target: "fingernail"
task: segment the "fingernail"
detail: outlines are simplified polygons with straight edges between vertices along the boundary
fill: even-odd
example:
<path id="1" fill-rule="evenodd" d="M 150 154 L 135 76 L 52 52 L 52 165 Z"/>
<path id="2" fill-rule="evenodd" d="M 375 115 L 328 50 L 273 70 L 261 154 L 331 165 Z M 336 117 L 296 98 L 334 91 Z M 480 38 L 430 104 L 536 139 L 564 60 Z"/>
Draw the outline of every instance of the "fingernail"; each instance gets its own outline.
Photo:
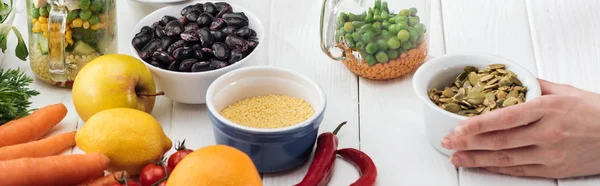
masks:
<path id="1" fill-rule="evenodd" d="M 460 165 L 461 165 L 462 161 L 462 159 L 457 155 L 455 154 L 451 156 L 450 160 L 452 164 L 457 166 Z"/>
<path id="2" fill-rule="evenodd" d="M 447 138 L 447 137 L 443 139 L 442 142 L 442 147 L 447 148 L 445 149 L 451 150 L 453 147 L 451 142 L 449 138 Z"/>
<path id="3" fill-rule="evenodd" d="M 455 134 L 458 136 L 462 136 L 466 134 L 466 128 L 464 124 L 459 124 L 455 129 Z"/>

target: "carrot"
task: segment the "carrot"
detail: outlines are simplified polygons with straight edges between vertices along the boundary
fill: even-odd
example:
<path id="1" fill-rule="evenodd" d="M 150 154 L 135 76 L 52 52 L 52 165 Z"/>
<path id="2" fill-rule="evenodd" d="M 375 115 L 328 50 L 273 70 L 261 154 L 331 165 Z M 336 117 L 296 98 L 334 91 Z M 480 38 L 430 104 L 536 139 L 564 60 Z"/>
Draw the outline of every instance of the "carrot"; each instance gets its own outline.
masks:
<path id="1" fill-rule="evenodd" d="M 3 147 L 0 148 L 0 161 L 20 158 L 31 157 L 43 157 L 57 155 L 70 148 L 75 145 L 75 137 L 76 131 L 61 134 L 36 141 L 15 145 Z"/>
<path id="2" fill-rule="evenodd" d="M 114 184 L 120 183 L 117 181 L 120 180 L 124 177 L 126 178 L 130 178 L 130 175 L 125 171 L 118 171 L 113 173 L 97 179 L 93 180 L 89 182 L 85 182 L 78 185 L 79 186 L 111 186 Z"/>
<path id="3" fill-rule="evenodd" d="M 9 122 L 1 126 L 0 127 L 0 147 L 3 147 L 18 144 L 34 141 L 39 139 L 45 135 L 65 117 L 67 113 L 67 110 L 64 104 L 60 103 L 43 107 L 33 112 L 29 115 Z"/>
<path id="4" fill-rule="evenodd" d="M 39 158 L 24 158 L 2 161 L 0 161 L 0 186 L 7 186 L 20 185 L 25 186 L 42 185 L 46 186 L 63 185 L 74 185 L 103 176 L 105 171 L 109 165 L 109 158 L 102 154 L 92 153 L 90 154 L 76 154 L 60 156 L 54 156 Z"/>

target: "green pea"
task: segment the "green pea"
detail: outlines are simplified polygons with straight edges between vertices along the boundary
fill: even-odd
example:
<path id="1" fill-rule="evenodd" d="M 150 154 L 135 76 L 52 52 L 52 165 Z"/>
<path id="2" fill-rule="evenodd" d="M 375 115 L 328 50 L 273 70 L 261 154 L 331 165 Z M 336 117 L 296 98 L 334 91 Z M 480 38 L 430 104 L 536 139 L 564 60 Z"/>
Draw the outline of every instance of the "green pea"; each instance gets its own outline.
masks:
<path id="1" fill-rule="evenodd" d="M 363 21 L 352 21 L 352 24 L 354 28 L 359 28 L 365 24 Z"/>
<path id="2" fill-rule="evenodd" d="M 419 23 L 415 25 L 414 28 L 417 32 L 417 33 L 422 34 L 424 33 L 426 29 L 424 24 L 420 23 Z"/>
<path id="3" fill-rule="evenodd" d="M 387 50 L 386 53 L 388 55 L 389 59 L 394 59 L 398 57 L 399 55 L 398 50 L 392 49 L 394 50 Z"/>
<path id="4" fill-rule="evenodd" d="M 388 12 L 389 14 L 388 3 L 384 1 L 383 3 L 382 1 L 381 8 L 384 12 Z"/>
<path id="5" fill-rule="evenodd" d="M 353 34 L 352 32 L 352 39 L 355 41 L 360 41 L 361 40 L 361 36 L 358 32 L 354 32 Z"/>
<path id="6" fill-rule="evenodd" d="M 44 17 L 48 17 L 49 13 L 45 7 L 41 7 L 40 9 L 39 7 L 39 15 Z M 51 5 L 46 5 L 49 6 Z"/>
<path id="7" fill-rule="evenodd" d="M 368 13 L 365 18 L 364 21 L 367 23 L 372 23 L 374 20 L 373 14 L 369 13 Z"/>
<path id="8" fill-rule="evenodd" d="M 401 29 L 399 29 L 397 24 L 393 24 L 393 25 L 388 26 L 388 30 L 390 34 L 396 36 L 399 31 Z"/>
<path id="9" fill-rule="evenodd" d="M 396 17 L 392 17 L 388 19 L 388 22 L 392 24 L 395 23 L 396 23 Z"/>
<path id="10" fill-rule="evenodd" d="M 373 16 L 374 21 L 381 21 L 381 16 L 376 14 Z"/>
<path id="11" fill-rule="evenodd" d="M 400 11 L 399 15 L 404 16 L 406 16 L 410 15 L 410 11 L 406 9 L 404 9 Z"/>
<path id="12" fill-rule="evenodd" d="M 366 43 L 368 43 L 372 41 L 375 35 L 376 34 L 371 31 L 366 31 L 362 36 L 362 41 Z"/>
<path id="13" fill-rule="evenodd" d="M 361 21 L 365 19 L 367 15 L 366 12 L 362 12 L 362 13 L 357 15 L 352 13 L 348 13 L 347 16 L 347 20 L 346 20 L 343 22 L 350 21 Z"/>
<path id="14" fill-rule="evenodd" d="M 414 17 L 410 17 L 408 22 L 410 26 L 413 26 L 420 22 L 420 18 L 417 16 L 412 16 Z"/>
<path id="15" fill-rule="evenodd" d="M 344 31 L 343 27 L 339 29 L 338 29 L 336 33 L 340 33 L 342 36 L 345 35 L 346 32 Z"/>
<path id="16" fill-rule="evenodd" d="M 354 27 L 351 22 L 347 22 L 343 25 L 345 26 L 343 27 L 345 32 L 352 32 L 354 31 Z"/>
<path id="17" fill-rule="evenodd" d="M 388 48 L 387 41 L 383 39 L 380 39 L 376 41 L 377 46 L 378 50 L 387 50 Z"/>
<path id="18" fill-rule="evenodd" d="M 411 46 L 416 47 L 417 45 L 417 41 L 411 41 Z"/>
<path id="19" fill-rule="evenodd" d="M 380 37 L 381 38 L 386 40 L 390 38 L 391 38 L 392 34 L 391 36 L 388 30 L 382 30 Z"/>
<path id="20" fill-rule="evenodd" d="M 376 8 L 376 9 L 373 10 L 373 14 L 374 16 L 378 15 L 382 15 L 381 14 L 380 10 Z"/>
<path id="21" fill-rule="evenodd" d="M 413 7 L 414 8 L 411 8 L 409 9 L 410 15 L 415 16 L 417 13 L 417 9 Z"/>
<path id="22" fill-rule="evenodd" d="M 352 39 L 352 34 L 351 33 L 347 33 L 344 35 L 344 39 L 347 41 L 351 41 Z"/>
<path id="23" fill-rule="evenodd" d="M 409 40 L 410 39 L 410 35 L 409 31 L 405 30 L 402 30 L 398 32 L 397 37 L 401 42 L 404 42 Z"/>
<path id="24" fill-rule="evenodd" d="M 366 63 L 371 66 L 376 64 L 377 62 L 374 56 L 372 55 L 366 55 L 365 58 Z"/>
<path id="25" fill-rule="evenodd" d="M 364 44 L 363 42 L 359 41 L 360 42 L 356 42 L 355 47 L 355 48 L 360 50 L 364 50 L 365 45 Z"/>
<path id="26" fill-rule="evenodd" d="M 79 14 L 79 17 L 83 20 L 88 20 L 92 15 L 92 11 L 90 10 L 81 10 Z"/>
<path id="27" fill-rule="evenodd" d="M 371 54 L 375 54 L 377 51 L 378 50 L 377 45 L 375 42 L 371 42 L 367 44 L 365 50 L 367 53 Z"/>
<path id="28" fill-rule="evenodd" d="M 335 40 L 338 42 L 340 42 L 342 36 L 344 35 L 343 32 L 339 32 L 339 31 L 335 33 Z"/>
<path id="29" fill-rule="evenodd" d="M 374 8 L 376 9 L 380 9 L 381 7 L 381 0 L 375 0 L 374 4 Z"/>
<path id="30" fill-rule="evenodd" d="M 102 12 L 104 5 L 104 0 L 92 0 L 90 7 L 90 11 L 91 10 L 95 12 Z"/>
<path id="31" fill-rule="evenodd" d="M 385 21 L 381 23 L 381 27 L 384 29 L 388 29 L 388 28 L 390 25 L 391 24 L 387 21 Z"/>
<path id="32" fill-rule="evenodd" d="M 411 29 L 413 30 L 409 30 L 410 36 L 410 40 L 413 41 L 417 41 L 419 36 L 419 34 L 415 31 L 417 30 Z"/>
<path id="33" fill-rule="evenodd" d="M 348 14 L 347 14 L 343 12 L 341 12 L 338 16 L 338 22 L 345 22 L 349 21 L 349 17 Z"/>
<path id="34" fill-rule="evenodd" d="M 66 19 L 69 21 L 71 21 L 77 18 L 78 16 L 79 18 L 79 10 L 74 10 L 70 12 L 67 15 Z"/>
<path id="35" fill-rule="evenodd" d="M 90 0 L 79 0 L 79 7 L 83 10 L 87 10 L 89 9 L 91 4 Z"/>
<path id="36" fill-rule="evenodd" d="M 88 20 L 89 24 L 91 25 L 98 24 L 100 22 L 100 18 L 96 15 L 92 15 Z"/>
<path id="37" fill-rule="evenodd" d="M 389 13 L 384 11 L 383 13 L 382 11 L 381 18 L 383 20 L 388 20 L 389 18 Z"/>
<path id="38" fill-rule="evenodd" d="M 377 52 L 376 57 L 375 55 L 377 62 L 382 63 L 384 63 L 388 61 L 389 59 L 388 54 L 387 56 L 386 52 L 382 51 L 378 51 L 380 52 Z"/>
<path id="39" fill-rule="evenodd" d="M 403 48 L 401 49 L 408 50 L 412 48 L 412 46 L 411 42 L 407 41 L 405 42 L 403 42 L 401 47 Z"/>
<path id="40" fill-rule="evenodd" d="M 407 23 L 408 18 L 405 16 L 396 16 L 395 19 L 396 19 L 395 22 L 398 23 Z"/>
<path id="41" fill-rule="evenodd" d="M 31 11 L 30 9 L 31 14 L 31 18 L 32 17 L 36 19 L 39 18 L 40 14 L 39 12 L 39 8 L 34 8 L 32 7 Z"/>
<path id="42" fill-rule="evenodd" d="M 387 46 L 391 49 L 398 49 L 400 47 L 401 43 L 398 39 L 399 38 L 391 37 L 393 38 L 389 38 L 387 42 Z"/>
<path id="43" fill-rule="evenodd" d="M 380 33 L 382 29 L 382 27 L 381 22 L 377 22 L 373 23 L 372 29 L 374 33 Z"/>
<path id="44" fill-rule="evenodd" d="M 366 24 L 362 26 L 358 29 L 359 34 L 360 32 L 361 34 L 367 32 L 365 31 L 370 31 L 372 28 L 372 24 Z"/>
<path id="45" fill-rule="evenodd" d="M 408 24 L 404 22 L 399 22 L 401 23 L 396 23 L 398 30 L 404 30 L 408 29 L 409 25 L 408 27 Z"/>

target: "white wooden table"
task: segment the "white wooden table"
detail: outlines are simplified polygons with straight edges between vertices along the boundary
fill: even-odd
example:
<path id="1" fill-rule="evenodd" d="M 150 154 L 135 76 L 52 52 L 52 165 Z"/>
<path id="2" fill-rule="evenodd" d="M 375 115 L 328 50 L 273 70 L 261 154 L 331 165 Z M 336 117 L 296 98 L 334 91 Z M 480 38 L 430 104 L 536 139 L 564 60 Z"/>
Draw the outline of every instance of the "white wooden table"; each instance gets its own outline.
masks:
<path id="1" fill-rule="evenodd" d="M 411 77 L 382 82 L 366 80 L 353 75 L 339 62 L 332 61 L 319 50 L 318 28 L 321 0 L 236 0 L 235 3 L 245 6 L 256 13 L 263 22 L 269 35 L 267 50 L 262 64 L 290 68 L 314 78 L 322 85 L 328 97 L 328 106 L 325 118 L 320 128 L 321 132 L 330 131 L 343 120 L 350 123 L 339 133 L 340 147 L 360 148 L 374 159 L 379 171 L 378 185 L 485 186 L 585 186 L 600 185 L 600 177 L 593 177 L 561 180 L 512 177 L 492 174 L 475 169 L 456 169 L 445 156 L 435 150 L 427 143 L 421 111 L 422 106 L 411 89 Z M 568 83 L 580 88 L 600 92 L 599 76 L 600 64 L 600 12 L 600 1 L 594 0 L 443 0 L 432 0 L 431 12 L 430 39 L 431 56 L 460 52 L 482 52 L 501 55 L 518 62 L 542 78 L 561 83 Z M 195 149 L 214 143 L 211 125 L 204 105 L 185 105 L 160 97 L 152 114 L 161 122 L 166 132 L 174 142 L 185 139 L 188 147 Z M 36 80 L 32 87 L 41 92 L 40 96 L 32 98 L 34 108 L 59 102 L 63 102 L 69 108 L 69 113 L 53 134 L 75 130 L 84 124 L 77 115 L 73 106 L 70 90 L 51 87 Z M 135 24 L 146 14 L 165 5 L 147 5 L 125 0 L 118 0 L 119 53 L 130 54 L 128 44 L 130 40 L 129 36 Z M 277 174 L 263 174 L 264 185 L 289 186 L 301 180 L 307 169 L 307 165 L 295 170 Z M 336 165 L 330 185 L 337 186 L 348 185 L 358 178 L 358 172 L 349 164 L 340 160 Z M 16 40 L 12 36 L 4 63 L 0 67 L 29 69 L 29 64 L 16 59 L 13 54 Z M 19 13 L 15 20 L 17 27 L 26 35 L 25 13 Z M 83 153 L 76 148 L 71 153 Z"/>

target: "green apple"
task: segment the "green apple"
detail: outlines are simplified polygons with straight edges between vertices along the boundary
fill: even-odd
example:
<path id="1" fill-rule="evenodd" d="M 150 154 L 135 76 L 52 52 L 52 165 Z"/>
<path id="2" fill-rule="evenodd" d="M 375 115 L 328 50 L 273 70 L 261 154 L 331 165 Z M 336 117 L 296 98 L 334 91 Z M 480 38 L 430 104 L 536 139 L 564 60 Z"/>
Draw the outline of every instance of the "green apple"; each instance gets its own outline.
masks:
<path id="1" fill-rule="evenodd" d="M 85 65 L 79 72 L 75 79 L 72 89 L 72 96 L 74 105 L 77 112 L 81 119 L 85 121 L 97 112 L 107 109 L 114 108 L 131 108 L 140 110 L 148 113 L 152 112 L 157 95 L 162 95 L 162 93 L 156 93 L 155 83 L 152 75 L 149 69 L 139 60 L 129 55 L 117 54 L 107 54 L 94 59 Z"/>

